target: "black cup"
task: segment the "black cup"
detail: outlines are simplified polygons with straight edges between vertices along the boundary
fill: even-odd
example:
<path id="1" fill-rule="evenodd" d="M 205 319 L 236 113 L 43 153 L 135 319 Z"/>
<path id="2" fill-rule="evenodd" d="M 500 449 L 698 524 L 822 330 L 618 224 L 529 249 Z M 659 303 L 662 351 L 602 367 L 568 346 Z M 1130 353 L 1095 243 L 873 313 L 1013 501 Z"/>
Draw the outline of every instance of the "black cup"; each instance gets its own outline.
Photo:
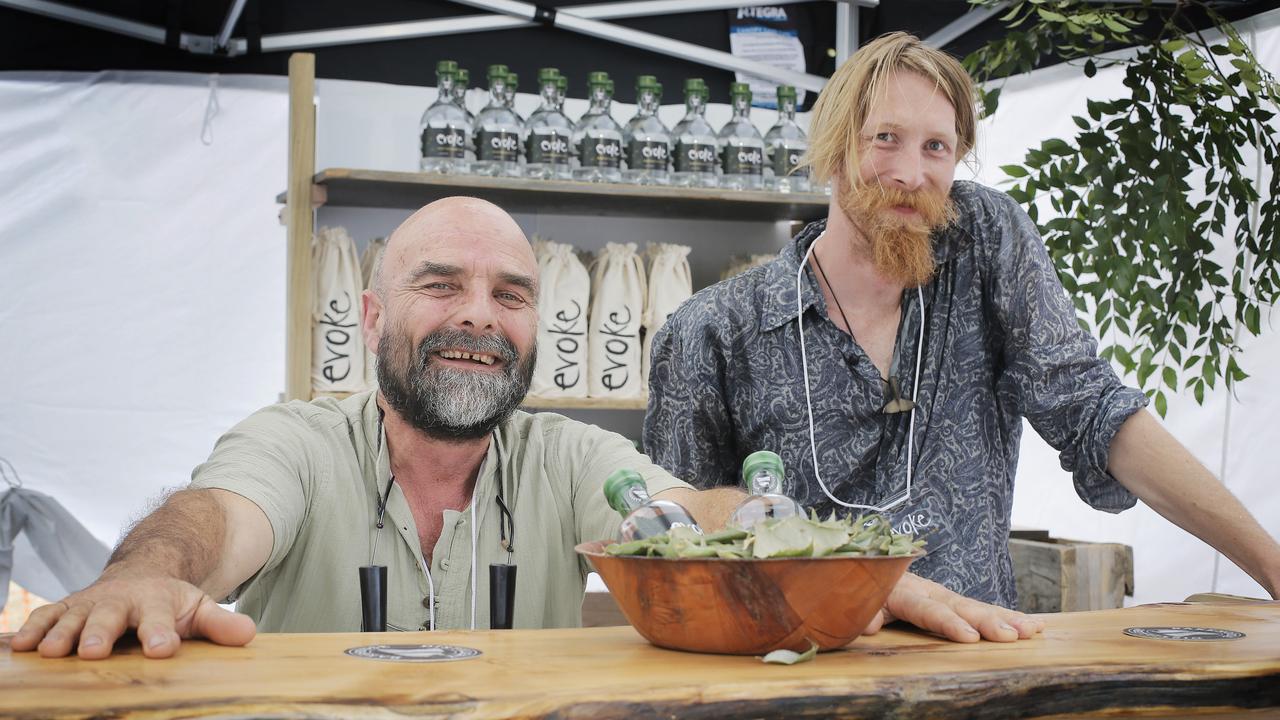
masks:
<path id="1" fill-rule="evenodd" d="M 507 564 L 490 564 L 490 629 L 512 629 L 516 581 L 516 566 Z"/>
<path id="2" fill-rule="evenodd" d="M 386 632 L 387 584 L 387 566 L 362 566 L 358 568 L 361 591 L 362 607 L 362 621 L 361 628 L 362 632 Z"/>

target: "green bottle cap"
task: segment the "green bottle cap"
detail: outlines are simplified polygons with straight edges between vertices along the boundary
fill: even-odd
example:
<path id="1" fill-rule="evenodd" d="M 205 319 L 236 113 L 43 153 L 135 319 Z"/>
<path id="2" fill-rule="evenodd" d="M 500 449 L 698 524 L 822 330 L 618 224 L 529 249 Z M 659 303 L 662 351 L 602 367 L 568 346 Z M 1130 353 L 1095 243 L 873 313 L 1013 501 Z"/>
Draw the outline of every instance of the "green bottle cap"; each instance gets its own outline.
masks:
<path id="1" fill-rule="evenodd" d="M 658 82 L 656 77 L 651 75 L 642 75 L 637 77 L 636 82 L 636 87 L 637 91 L 658 86 Z"/>
<path id="2" fill-rule="evenodd" d="M 559 72 L 557 68 L 546 67 L 544 68 L 540 68 L 537 73 L 537 78 L 540 85 L 553 81 L 560 76 Z"/>
<path id="3" fill-rule="evenodd" d="M 608 94 L 612 97 L 615 91 L 615 82 L 611 79 L 607 81 L 606 87 Z"/>
<path id="4" fill-rule="evenodd" d="M 777 97 L 780 102 L 786 99 L 794 101 L 797 99 L 797 92 L 795 87 L 784 85 L 780 85 L 777 89 Z"/>
<path id="5" fill-rule="evenodd" d="M 457 72 L 455 84 L 466 86 L 469 82 L 469 70 L 460 68 Z"/>
<path id="6" fill-rule="evenodd" d="M 490 81 L 499 78 L 505 80 L 509 72 L 507 65 L 498 64 L 488 66 L 487 71 L 487 76 Z"/>
<path id="7" fill-rule="evenodd" d="M 506 80 L 508 88 L 513 91 L 517 88 L 519 83 L 518 78 L 518 74 L 513 72 L 507 74 L 507 78 Z"/>
<path id="8" fill-rule="evenodd" d="M 589 88 L 597 86 L 606 86 L 611 82 L 607 72 L 599 71 L 594 71 L 589 73 L 588 78 L 588 86 Z"/>
<path id="9" fill-rule="evenodd" d="M 743 96 L 750 100 L 752 96 L 750 86 L 746 83 L 740 83 L 736 82 L 730 84 L 730 93 L 731 97 L 736 97 Z"/>
<path id="10" fill-rule="evenodd" d="M 451 60 L 441 60 L 436 63 L 436 71 L 437 75 L 450 74 L 456 74 L 458 71 L 458 66 L 456 62 Z"/>
<path id="11" fill-rule="evenodd" d="M 564 76 L 558 76 L 556 79 L 557 87 L 560 92 L 566 92 L 568 88 L 568 78 Z"/>
<path id="12" fill-rule="evenodd" d="M 776 453 L 766 450 L 760 450 L 752 453 L 745 458 L 742 465 L 742 476 L 747 486 L 746 490 L 751 491 L 751 478 L 758 472 L 766 469 L 772 471 L 780 480 L 784 478 L 784 465 L 782 459 Z"/>
<path id="13" fill-rule="evenodd" d="M 625 495 L 632 488 L 636 486 L 647 490 L 647 486 L 642 476 L 633 469 L 621 469 L 612 473 L 606 480 L 603 486 L 603 491 L 609 505 L 616 511 L 623 514 L 629 511 L 629 504 L 625 502 Z"/>

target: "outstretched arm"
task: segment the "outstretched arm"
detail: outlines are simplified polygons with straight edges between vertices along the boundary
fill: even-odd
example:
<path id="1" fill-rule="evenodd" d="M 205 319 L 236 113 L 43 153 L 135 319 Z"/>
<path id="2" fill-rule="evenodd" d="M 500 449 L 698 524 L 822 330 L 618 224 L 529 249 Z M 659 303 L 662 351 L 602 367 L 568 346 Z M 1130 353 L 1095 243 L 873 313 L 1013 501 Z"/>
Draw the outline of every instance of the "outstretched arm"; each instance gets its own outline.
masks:
<path id="1" fill-rule="evenodd" d="M 254 503 L 225 489 L 180 490 L 141 522 L 121 541 L 98 582 L 55 603 L 36 610 L 11 641 L 16 651 L 38 650 L 44 657 L 61 657 L 76 651 L 81 658 L 97 659 L 109 656 L 116 641 L 129 629 L 135 629 L 147 657 L 169 657 L 176 652 L 182 638 L 203 637 L 224 645 L 245 645 L 256 634 L 252 619 L 220 608 L 214 598 L 223 598 L 265 565 L 272 548 L 273 532 L 265 513 Z"/>
<path id="2" fill-rule="evenodd" d="M 1109 468 L 1117 480 L 1165 518 L 1214 547 L 1258 581 L 1274 599 L 1280 599 L 1280 547 L 1233 494 L 1200 463 L 1146 411 L 1139 411 L 1126 420 L 1112 442 Z"/>

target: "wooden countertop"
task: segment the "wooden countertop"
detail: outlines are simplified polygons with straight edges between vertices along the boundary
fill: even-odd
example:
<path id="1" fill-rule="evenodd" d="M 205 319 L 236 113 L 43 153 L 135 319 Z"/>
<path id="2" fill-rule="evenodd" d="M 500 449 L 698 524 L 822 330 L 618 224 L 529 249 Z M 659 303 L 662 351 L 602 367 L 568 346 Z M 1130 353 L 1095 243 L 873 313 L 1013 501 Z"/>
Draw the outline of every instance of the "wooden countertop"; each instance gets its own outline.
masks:
<path id="1" fill-rule="evenodd" d="M 628 627 L 567 630 L 360 634 L 261 635 L 245 648 L 221 648 L 202 642 L 185 643 L 175 659 L 147 661 L 134 645 L 108 660 L 50 659 L 9 651 L 7 638 L 0 638 L 0 714 L 11 717 L 283 717 L 436 718 L 883 717 L 942 718 L 1126 716 L 1280 717 L 1280 602 L 1243 604 L 1164 604 L 1117 610 L 1049 615 L 1043 637 L 1011 644 L 952 644 L 912 630 L 890 629 L 796 666 L 766 665 L 757 658 L 690 654 L 653 648 Z M 376 643 L 437 643 L 467 646 L 483 652 L 477 659 L 416 665 L 345 656 L 347 647 Z M 1187 642 L 1130 638 L 1121 631 L 1133 626 L 1192 626 L 1236 630 L 1247 636 L 1233 641 Z"/>

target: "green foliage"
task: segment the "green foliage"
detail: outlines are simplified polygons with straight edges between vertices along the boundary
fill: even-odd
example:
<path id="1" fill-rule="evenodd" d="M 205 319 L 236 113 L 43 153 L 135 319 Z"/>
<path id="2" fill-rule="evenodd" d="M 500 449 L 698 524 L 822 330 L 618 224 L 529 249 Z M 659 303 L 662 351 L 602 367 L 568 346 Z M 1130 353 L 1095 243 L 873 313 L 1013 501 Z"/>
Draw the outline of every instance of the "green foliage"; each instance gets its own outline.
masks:
<path id="1" fill-rule="evenodd" d="M 1040 57 L 1054 51 L 1091 78 L 1100 67 L 1123 66 L 1126 97 L 1087 101 L 1087 117 L 1072 117 L 1078 130 L 1072 140 L 1051 139 L 1028 151 L 1021 164 L 1003 166 L 1015 198 L 1038 224 L 1064 284 L 1080 311 L 1082 324 L 1091 319 L 1103 339 L 1102 356 L 1120 364 L 1152 398 L 1161 416 L 1167 409 L 1166 393 L 1190 388 L 1199 403 L 1220 378 L 1228 387 L 1248 377 L 1237 361 L 1239 336 L 1260 333 L 1261 308 L 1273 306 L 1280 291 L 1280 198 L 1280 132 L 1276 120 L 1280 86 L 1259 63 L 1233 27 L 1200 0 L 1182 0 L 1173 7 L 1154 6 L 1151 1 L 1105 4 L 1076 0 L 1018 0 L 1001 16 L 1011 32 L 965 58 L 966 67 L 983 86 L 982 108 L 988 115 L 998 107 L 998 79 L 1029 71 Z M 1214 45 L 1185 23 L 1185 11 L 1194 8 L 1206 12 L 1225 38 Z M 1215 238 L 1229 238 L 1236 248 L 1231 268 L 1224 268 L 1210 257 Z M 1259 187 L 1256 167 L 1243 159 L 1242 149 L 1257 154 L 1272 172 L 1268 186 Z M 1136 55 L 1101 55 L 1104 47 L 1137 46 Z M 1040 218 L 1036 201 L 1048 198 L 1053 217 Z M 994 0 L 969 0 L 974 5 L 994 5 Z"/>

